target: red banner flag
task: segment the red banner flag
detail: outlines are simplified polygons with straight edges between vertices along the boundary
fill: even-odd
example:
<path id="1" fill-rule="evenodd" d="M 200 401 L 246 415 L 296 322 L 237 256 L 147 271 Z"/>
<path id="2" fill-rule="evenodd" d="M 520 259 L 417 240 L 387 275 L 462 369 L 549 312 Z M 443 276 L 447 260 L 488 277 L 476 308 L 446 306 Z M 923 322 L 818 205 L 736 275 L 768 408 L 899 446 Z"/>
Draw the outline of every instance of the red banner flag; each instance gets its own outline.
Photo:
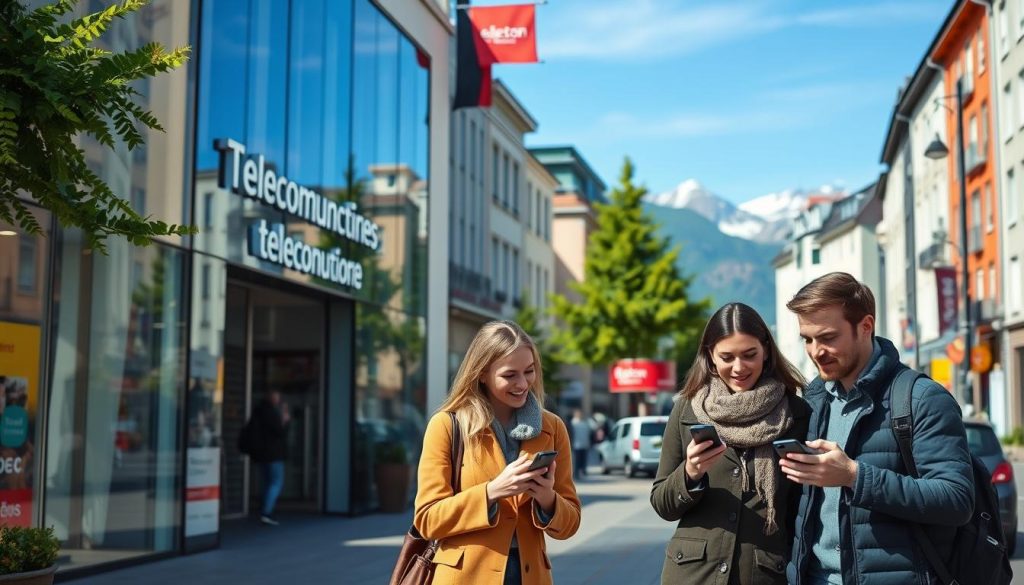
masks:
<path id="1" fill-rule="evenodd" d="M 670 391 L 674 390 L 677 382 L 675 374 L 675 362 L 641 359 L 623 359 L 615 362 L 609 372 L 609 391 L 614 393 L 629 392 L 643 392 Z"/>
<path id="2" fill-rule="evenodd" d="M 533 4 L 467 8 L 472 24 L 474 41 L 480 66 L 485 66 L 497 63 L 538 63 L 536 44 L 535 9 Z"/>

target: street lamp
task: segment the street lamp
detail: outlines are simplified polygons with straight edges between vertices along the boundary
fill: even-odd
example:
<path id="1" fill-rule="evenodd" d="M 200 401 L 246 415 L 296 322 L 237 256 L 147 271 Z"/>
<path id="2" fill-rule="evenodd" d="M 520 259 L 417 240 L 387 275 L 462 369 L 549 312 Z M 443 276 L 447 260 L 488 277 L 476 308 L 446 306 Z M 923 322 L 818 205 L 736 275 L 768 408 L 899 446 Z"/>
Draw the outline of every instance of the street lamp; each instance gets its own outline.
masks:
<path id="1" fill-rule="evenodd" d="M 962 78 L 956 80 L 956 107 L 957 125 L 956 130 L 960 211 L 959 217 L 960 239 L 960 254 L 962 278 L 962 297 L 964 301 L 964 322 L 965 328 L 964 337 L 965 353 L 962 378 L 962 391 L 964 404 L 973 404 L 973 388 L 969 385 L 972 347 L 972 331 L 971 304 L 968 284 L 970 276 L 968 265 L 966 180 L 965 157 L 963 135 L 963 101 Z M 949 151 L 936 132 L 936 138 L 929 144 L 924 153 L 926 157 L 937 160 L 948 156 Z"/>

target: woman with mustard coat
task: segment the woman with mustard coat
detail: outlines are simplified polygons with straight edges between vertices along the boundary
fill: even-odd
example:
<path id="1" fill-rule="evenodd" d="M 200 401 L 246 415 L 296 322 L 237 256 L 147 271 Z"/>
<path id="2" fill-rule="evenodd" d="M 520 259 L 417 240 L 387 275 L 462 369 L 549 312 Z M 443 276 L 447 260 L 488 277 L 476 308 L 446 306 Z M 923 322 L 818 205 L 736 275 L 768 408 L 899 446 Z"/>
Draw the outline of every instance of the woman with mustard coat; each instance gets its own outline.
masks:
<path id="1" fill-rule="evenodd" d="M 771 441 L 787 438 L 805 440 L 811 410 L 797 392 L 803 384 L 799 372 L 783 358 L 761 317 L 747 305 L 731 302 L 710 318 L 700 343 L 698 355 L 672 411 L 665 433 L 659 467 L 651 494 L 651 505 L 662 518 L 677 523 L 676 531 L 666 546 L 661 581 L 664 585 L 684 583 L 727 585 L 784 585 L 800 486 L 781 477 Z M 714 440 L 695 440 L 690 428 L 698 424 L 714 426 L 722 444 L 712 447 Z"/>
<path id="2" fill-rule="evenodd" d="M 415 504 L 414 525 L 424 538 L 441 541 L 435 556 L 434 585 L 464 584 L 483 585 L 551 585 L 551 565 L 546 553 L 545 535 L 561 540 L 571 537 L 579 527 L 581 506 L 572 480 L 571 447 L 566 428 L 559 417 L 543 409 L 543 389 L 540 357 L 532 340 L 514 322 L 498 321 L 484 325 L 471 343 L 446 402 L 431 419 L 427 427 L 418 472 L 418 490 Z M 463 438 L 464 452 L 459 491 L 451 486 L 451 459 L 452 424 L 448 412 L 455 412 Z M 557 451 L 556 460 L 548 467 L 529 471 L 534 456 L 541 451 Z"/>

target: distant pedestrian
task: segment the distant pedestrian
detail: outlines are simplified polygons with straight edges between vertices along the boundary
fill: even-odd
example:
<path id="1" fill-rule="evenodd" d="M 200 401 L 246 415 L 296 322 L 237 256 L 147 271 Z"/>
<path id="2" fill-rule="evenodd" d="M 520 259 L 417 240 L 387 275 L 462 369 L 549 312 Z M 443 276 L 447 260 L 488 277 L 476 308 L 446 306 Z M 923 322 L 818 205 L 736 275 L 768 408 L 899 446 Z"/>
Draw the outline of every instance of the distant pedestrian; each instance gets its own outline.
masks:
<path id="1" fill-rule="evenodd" d="M 678 523 L 667 549 L 661 577 L 662 584 L 695 583 L 719 583 L 723 585 L 786 584 L 785 572 L 800 488 L 782 477 L 771 442 L 782 439 L 805 439 L 811 408 L 796 394 L 804 382 L 798 371 L 783 357 L 763 320 L 751 306 L 733 302 L 720 308 L 706 324 L 694 363 L 675 402 L 664 435 L 660 463 L 650 496 L 652 507 L 664 519 Z M 714 439 L 696 440 L 697 425 L 712 425 L 721 445 L 713 446 Z"/>
<path id="2" fill-rule="evenodd" d="M 263 478 L 263 493 L 260 520 L 265 525 L 276 526 L 280 523 L 273 514 L 284 483 L 284 462 L 286 458 L 286 429 L 291 417 L 279 391 L 272 389 L 256 407 L 247 426 L 252 426 L 246 432 L 249 437 L 249 453 L 253 461 L 261 465 Z"/>
<path id="3" fill-rule="evenodd" d="M 557 415 L 545 410 L 541 360 L 533 341 L 516 323 L 508 321 L 495 321 L 485 324 L 472 341 L 452 385 L 448 398 L 427 425 L 418 472 L 418 490 L 415 503 L 414 526 L 424 538 L 440 540 L 441 544 L 433 559 L 435 566 L 433 583 L 470 583 L 476 585 L 549 585 L 552 581 L 550 562 L 546 554 L 545 536 L 561 540 L 574 536 L 579 526 L 581 505 L 572 480 L 570 442 L 565 424 Z M 449 413 L 456 414 L 464 449 L 460 483 L 457 490 L 450 477 L 453 422 Z M 529 471 L 533 458 L 545 450 L 558 452 L 551 465 Z"/>
<path id="4" fill-rule="evenodd" d="M 573 416 L 570 422 L 572 430 L 572 439 L 574 470 L 574 477 L 581 480 L 586 474 L 586 470 L 589 453 L 592 444 L 591 437 L 593 430 L 590 423 L 584 416 L 582 410 L 577 408 L 573 412 Z"/>

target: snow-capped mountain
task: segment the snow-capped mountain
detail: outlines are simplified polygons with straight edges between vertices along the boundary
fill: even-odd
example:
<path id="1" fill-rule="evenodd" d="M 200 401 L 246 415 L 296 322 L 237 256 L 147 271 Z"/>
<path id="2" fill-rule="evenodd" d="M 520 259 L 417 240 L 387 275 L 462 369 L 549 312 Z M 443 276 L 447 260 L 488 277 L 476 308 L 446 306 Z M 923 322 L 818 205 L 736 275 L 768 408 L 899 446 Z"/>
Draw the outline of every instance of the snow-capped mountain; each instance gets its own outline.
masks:
<path id="1" fill-rule="evenodd" d="M 792 219 L 807 206 L 809 199 L 815 195 L 834 195 L 839 192 L 832 186 L 824 186 L 811 192 L 798 189 L 789 189 L 755 198 L 737 206 L 705 188 L 696 179 L 688 179 L 672 190 L 664 193 L 648 195 L 647 203 L 673 208 L 686 208 L 698 213 L 716 225 L 723 234 L 759 242 L 783 242 L 790 232 Z"/>

